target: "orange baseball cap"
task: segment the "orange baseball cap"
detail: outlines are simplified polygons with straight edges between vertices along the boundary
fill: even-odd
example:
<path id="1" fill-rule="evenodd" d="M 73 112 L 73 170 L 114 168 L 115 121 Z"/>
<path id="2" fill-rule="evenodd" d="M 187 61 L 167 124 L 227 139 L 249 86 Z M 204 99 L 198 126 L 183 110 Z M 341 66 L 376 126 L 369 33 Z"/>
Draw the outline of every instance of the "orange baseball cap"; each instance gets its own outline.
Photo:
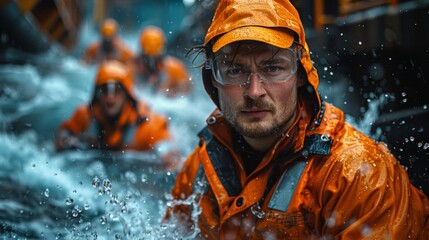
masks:
<path id="1" fill-rule="evenodd" d="M 294 7 L 289 1 L 269 0 L 237 0 L 233 1 L 220 1 L 216 11 L 211 25 L 207 33 L 205 40 L 205 45 L 217 37 L 220 36 L 214 43 L 211 51 L 216 52 L 226 45 L 237 41 L 248 40 L 260 41 L 280 48 L 286 48 L 290 47 L 295 39 L 295 36 L 302 31 L 301 23 L 299 15 Z"/>

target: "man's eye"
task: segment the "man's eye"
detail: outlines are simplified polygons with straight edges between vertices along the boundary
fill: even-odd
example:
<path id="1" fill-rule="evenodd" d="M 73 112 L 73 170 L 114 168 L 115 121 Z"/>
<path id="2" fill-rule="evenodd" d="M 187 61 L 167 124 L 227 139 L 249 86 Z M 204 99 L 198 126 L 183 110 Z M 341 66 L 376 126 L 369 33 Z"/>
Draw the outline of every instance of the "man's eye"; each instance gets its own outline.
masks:
<path id="1" fill-rule="evenodd" d="M 232 68 L 230 68 L 227 70 L 227 74 L 230 76 L 236 76 L 244 73 L 243 69 L 242 68 L 238 68 L 234 67 Z"/>
<path id="2" fill-rule="evenodd" d="M 280 66 L 276 66 L 270 65 L 272 66 L 267 66 L 265 69 L 266 72 L 273 73 L 283 70 L 282 69 Z"/>

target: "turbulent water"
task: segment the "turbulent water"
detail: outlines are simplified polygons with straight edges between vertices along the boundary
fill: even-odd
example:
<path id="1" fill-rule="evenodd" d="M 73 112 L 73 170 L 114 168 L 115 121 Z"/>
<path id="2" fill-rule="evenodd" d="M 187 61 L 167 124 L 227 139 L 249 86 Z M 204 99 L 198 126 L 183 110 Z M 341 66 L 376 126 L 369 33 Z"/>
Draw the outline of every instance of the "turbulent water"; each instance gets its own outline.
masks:
<path id="1" fill-rule="evenodd" d="M 49 55 L 39 56 L 31 63 L 23 65 L 0 65 L 1 84 L 0 107 L 1 130 L 0 135 L 0 238 L 29 239 L 39 238 L 48 239 L 157 239 L 171 236 L 167 226 L 160 228 L 160 221 L 165 211 L 169 195 L 176 172 L 166 171 L 156 155 L 127 152 L 114 153 L 110 152 L 77 151 L 60 153 L 54 151 L 52 142 L 54 131 L 62 121 L 69 117 L 77 106 L 89 100 L 92 90 L 92 84 L 96 67 L 82 65 L 75 58 L 62 56 L 61 62 L 56 61 L 57 55 Z M 202 128 L 205 118 L 213 109 L 213 105 L 204 94 L 200 85 L 196 82 L 192 96 L 170 99 L 141 88 L 136 90 L 137 95 L 147 102 L 153 110 L 168 117 L 175 144 L 181 149 L 184 155 L 189 154 L 197 142 L 196 133 Z M 192 74 L 198 79 L 198 71 L 191 69 Z"/>

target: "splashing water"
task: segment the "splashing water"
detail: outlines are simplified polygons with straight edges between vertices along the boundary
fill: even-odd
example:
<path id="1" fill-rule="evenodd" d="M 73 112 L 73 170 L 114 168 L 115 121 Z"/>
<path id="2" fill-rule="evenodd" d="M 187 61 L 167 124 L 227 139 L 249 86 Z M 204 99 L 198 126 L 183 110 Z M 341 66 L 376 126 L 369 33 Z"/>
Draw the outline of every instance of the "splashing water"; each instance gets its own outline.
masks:
<path id="1" fill-rule="evenodd" d="M 360 131 L 365 134 L 372 137 L 373 139 L 377 139 L 380 137 L 381 133 L 381 129 L 377 129 L 375 133 L 372 133 L 371 131 L 375 122 L 377 121 L 379 117 L 380 109 L 387 103 L 388 99 L 388 98 L 383 95 L 382 95 L 377 98 L 372 100 L 368 102 L 368 108 L 364 115 L 363 119 L 359 120 L 349 115 L 346 115 L 346 121 L 348 122 L 355 127 Z"/>
<path id="2" fill-rule="evenodd" d="M 95 67 L 81 66 L 76 59 L 66 58 L 53 69 L 41 71 L 36 65 L 0 65 L 0 78 L 9 80 L 1 81 L 0 114 L 1 118 L 0 145 L 0 238 L 34 239 L 169 239 L 179 236 L 172 231 L 175 224 L 160 224 L 167 207 L 177 203 L 172 202 L 168 194 L 173 186 L 176 173 L 165 170 L 156 155 L 127 152 L 113 153 L 109 152 L 81 151 L 55 153 L 52 141 L 54 132 L 61 122 L 69 117 L 76 107 L 90 98 L 92 80 L 95 74 Z M 215 108 L 200 86 L 196 83 L 194 95 L 171 100 L 143 89 L 138 90 L 137 95 L 150 104 L 153 110 L 165 115 L 170 120 L 170 127 L 174 136 L 181 136 L 175 139 L 177 145 L 182 149 L 185 157 L 199 141 L 195 134 L 203 127 L 205 118 Z M 194 196 L 183 204 L 196 204 Z"/>

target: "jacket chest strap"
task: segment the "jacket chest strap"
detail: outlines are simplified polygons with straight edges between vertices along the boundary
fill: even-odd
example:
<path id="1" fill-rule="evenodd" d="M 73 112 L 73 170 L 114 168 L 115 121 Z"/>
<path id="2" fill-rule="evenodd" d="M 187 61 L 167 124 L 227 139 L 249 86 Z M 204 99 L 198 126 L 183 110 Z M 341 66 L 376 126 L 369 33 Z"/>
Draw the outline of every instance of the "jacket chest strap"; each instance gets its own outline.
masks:
<path id="1" fill-rule="evenodd" d="M 332 144 L 332 139 L 327 135 L 314 134 L 306 137 L 303 149 L 295 154 L 279 154 L 278 162 L 283 162 L 291 159 L 295 159 L 282 174 L 274 192 L 269 201 L 268 208 L 276 210 L 286 212 L 290 203 L 302 174 L 307 164 L 301 159 L 305 159 L 312 155 L 329 155 Z M 229 196 L 238 196 L 242 190 L 239 180 L 234 168 L 232 157 L 226 148 L 215 139 L 207 128 L 206 128 L 201 131 L 199 135 L 205 139 L 206 143 L 206 148 L 211 162 L 219 179 Z M 201 187 L 201 183 L 205 184 L 204 188 L 208 190 L 208 183 L 203 173 L 204 172 L 201 165 L 196 179 Z M 194 187 L 198 184 L 194 181 Z"/>
<path id="2" fill-rule="evenodd" d="M 235 170 L 233 162 L 232 157 L 227 148 L 218 142 L 213 136 L 206 126 L 199 134 L 199 136 L 205 139 L 207 153 L 210 159 L 211 164 L 213 167 L 219 180 L 222 184 L 229 196 L 238 196 L 242 190 L 240 182 Z"/>
<path id="3" fill-rule="evenodd" d="M 288 208 L 292 198 L 295 193 L 296 188 L 307 164 L 306 161 L 300 160 L 296 160 L 284 171 L 268 204 L 268 208 L 279 211 L 286 212 Z M 303 149 L 297 153 L 299 155 L 298 158 L 306 158 L 310 155 L 329 155 L 332 144 L 332 139 L 327 135 L 323 134 L 323 135 L 316 134 L 306 137 Z"/>
<path id="4" fill-rule="evenodd" d="M 130 144 L 132 143 L 138 127 L 140 124 L 146 121 L 146 118 L 142 118 L 140 121 L 140 119 L 133 123 L 133 124 L 125 126 L 122 131 L 122 133 L 121 144 L 125 145 Z M 92 118 L 91 121 L 90 125 L 87 129 L 83 134 L 88 137 L 99 139 L 101 139 L 103 134 L 102 135 L 102 130 L 100 125 L 95 118 Z"/>

